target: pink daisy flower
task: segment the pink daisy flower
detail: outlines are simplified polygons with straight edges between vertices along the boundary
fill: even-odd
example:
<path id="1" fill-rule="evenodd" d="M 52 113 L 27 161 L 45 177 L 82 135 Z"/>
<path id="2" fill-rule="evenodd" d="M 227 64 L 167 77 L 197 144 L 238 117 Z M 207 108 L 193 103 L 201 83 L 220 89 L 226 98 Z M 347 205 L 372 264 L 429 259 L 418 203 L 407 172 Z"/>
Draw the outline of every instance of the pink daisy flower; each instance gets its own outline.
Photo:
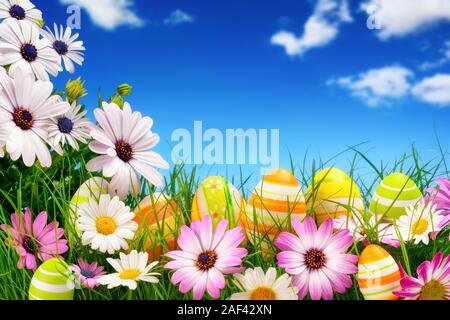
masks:
<path id="1" fill-rule="evenodd" d="M 450 223 L 450 180 L 445 178 L 435 180 L 437 187 L 435 188 L 429 188 L 425 190 L 428 194 L 425 198 L 426 201 L 431 201 L 437 205 L 437 210 L 442 211 L 442 215 L 445 217 L 442 221 L 437 228 L 438 232 L 433 233 L 432 238 L 435 239 L 440 231 L 447 227 Z M 450 242 L 450 235 L 449 240 Z"/>
<path id="2" fill-rule="evenodd" d="M 278 266 L 283 267 L 287 273 L 294 276 L 293 283 L 299 290 L 298 296 L 301 301 L 309 293 L 312 300 L 319 300 L 322 298 L 329 300 L 333 300 L 333 291 L 343 293 L 352 286 L 352 281 L 349 275 L 356 273 L 358 257 L 352 254 L 346 254 L 347 250 L 352 244 L 353 237 L 347 230 L 343 230 L 333 233 L 333 223 L 332 219 L 327 219 L 318 229 L 312 217 L 306 217 L 303 223 L 301 223 L 295 219 L 292 220 L 292 226 L 298 236 L 287 232 L 282 232 L 275 241 L 275 245 L 282 250 L 277 256 Z"/>
<path id="3" fill-rule="evenodd" d="M 439 251 L 431 262 L 427 261 L 423 262 L 417 269 L 418 279 L 404 274 L 404 275 L 400 282 L 401 290 L 394 292 L 394 294 L 407 300 L 450 300 L 450 255 L 444 259 L 443 254 Z"/>
<path id="4" fill-rule="evenodd" d="M 437 210 L 443 211 L 444 216 L 450 215 L 450 180 L 444 178 L 436 180 L 437 188 L 429 188 L 425 190 L 429 195 L 425 198 L 433 202 L 437 205 Z"/>
<path id="5" fill-rule="evenodd" d="M 351 235 L 352 235 L 355 242 L 364 242 L 372 240 L 369 236 L 373 236 L 377 239 L 372 239 L 398 248 L 400 244 L 399 241 L 394 238 L 394 231 L 390 224 L 377 222 L 375 216 L 373 216 L 367 221 L 360 216 L 355 216 L 355 220 L 344 215 L 332 220 L 334 229 L 339 230 L 348 230 Z"/>
<path id="6" fill-rule="evenodd" d="M 105 274 L 103 266 L 99 266 L 96 262 L 90 264 L 78 257 L 78 265 L 71 265 L 70 268 L 77 276 L 81 284 L 91 289 L 100 286 L 99 278 Z"/>
<path id="7" fill-rule="evenodd" d="M 17 266 L 20 269 L 24 268 L 35 270 L 37 267 L 36 256 L 40 261 L 45 261 L 55 257 L 63 258 L 59 255 L 68 251 L 67 240 L 62 240 L 64 233 L 64 229 L 58 227 L 59 223 L 56 221 L 47 225 L 47 212 L 42 212 L 37 216 L 33 222 L 31 211 L 27 208 L 24 213 L 19 214 L 15 213 L 11 215 L 12 226 L 7 226 L 4 224 L 0 226 L 2 230 L 9 234 L 9 238 L 5 242 L 8 246 L 12 244 L 20 256 Z"/>
<path id="8" fill-rule="evenodd" d="M 194 298 L 199 301 L 207 290 L 210 296 L 216 299 L 220 299 L 220 290 L 225 287 L 225 281 L 224 274 L 233 274 L 243 272 L 243 268 L 239 267 L 247 253 L 246 249 L 238 247 L 245 237 L 241 230 L 241 226 L 227 231 L 228 220 L 222 220 L 213 232 L 212 222 L 210 216 L 205 216 L 202 221 L 193 221 L 190 227 L 182 226 L 177 243 L 182 250 L 174 250 L 165 255 L 175 260 L 166 264 L 165 268 L 176 270 L 171 279 L 174 285 L 180 284 L 180 292 L 186 293 L 192 289 Z"/>

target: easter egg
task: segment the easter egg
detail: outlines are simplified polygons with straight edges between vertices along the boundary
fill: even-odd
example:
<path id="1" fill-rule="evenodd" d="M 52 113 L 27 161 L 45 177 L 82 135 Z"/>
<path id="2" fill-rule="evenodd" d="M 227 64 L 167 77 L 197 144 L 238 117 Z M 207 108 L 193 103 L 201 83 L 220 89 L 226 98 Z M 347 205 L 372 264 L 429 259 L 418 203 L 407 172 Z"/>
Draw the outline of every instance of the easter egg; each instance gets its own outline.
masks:
<path id="1" fill-rule="evenodd" d="M 390 254 L 383 248 L 377 245 L 368 245 L 362 252 L 359 258 L 358 269 L 358 282 L 360 290 L 366 300 L 396 300 L 400 299 L 392 293 L 396 291 L 400 289 L 400 284 L 401 274 L 398 265 Z"/>
<path id="2" fill-rule="evenodd" d="M 284 169 L 277 169 L 264 176 L 252 193 L 248 202 L 246 213 L 242 220 L 242 224 L 247 233 L 249 239 L 252 243 L 261 245 L 261 249 L 265 257 L 270 257 L 274 248 L 273 241 L 280 232 L 289 230 L 292 218 L 301 221 L 306 217 L 306 205 L 304 196 L 301 188 L 296 178 L 288 171 Z"/>
<path id="3" fill-rule="evenodd" d="M 417 204 L 422 197 L 422 193 L 412 179 L 401 173 L 392 173 L 383 179 L 375 191 L 370 206 L 369 213 L 376 216 L 378 221 L 381 219 L 387 222 L 391 222 L 401 216 L 406 214 L 406 207 Z"/>
<path id="4" fill-rule="evenodd" d="M 176 249 L 176 239 L 178 231 L 183 224 L 183 220 L 182 215 L 175 201 L 166 195 L 161 193 L 153 193 L 142 200 L 134 211 L 136 215 L 134 219 L 139 225 L 135 238 L 142 242 L 142 246 L 149 254 L 149 261 L 158 260 L 163 253 Z"/>
<path id="5" fill-rule="evenodd" d="M 203 181 L 200 185 L 193 200 L 191 216 L 192 220 L 201 220 L 204 216 L 209 215 L 213 221 L 213 225 L 216 226 L 218 222 L 224 219 L 227 219 L 231 228 L 239 225 L 241 215 L 245 210 L 245 201 L 239 191 L 226 178 L 215 176 L 211 176 Z"/>
<path id="6" fill-rule="evenodd" d="M 75 286 L 72 275 L 68 265 L 62 260 L 58 258 L 52 258 L 52 259 L 45 261 L 36 271 L 33 276 L 29 289 L 29 300 L 73 300 Z"/>
<path id="7" fill-rule="evenodd" d="M 317 173 L 307 191 L 306 195 L 307 207 L 309 212 L 316 217 L 319 224 L 329 218 L 333 219 L 343 215 L 351 217 L 354 209 L 362 213 L 364 212 L 364 203 L 358 187 L 348 175 L 342 171 L 336 168 L 326 168 Z"/>
<path id="8" fill-rule="evenodd" d="M 70 204 L 71 221 L 77 232 L 79 234 L 78 228 L 76 222 L 78 218 L 78 210 L 81 205 L 85 203 L 88 203 L 91 198 L 99 200 L 101 194 L 108 194 L 108 182 L 104 179 L 100 177 L 93 177 L 84 182 L 79 188 L 71 199 Z"/>

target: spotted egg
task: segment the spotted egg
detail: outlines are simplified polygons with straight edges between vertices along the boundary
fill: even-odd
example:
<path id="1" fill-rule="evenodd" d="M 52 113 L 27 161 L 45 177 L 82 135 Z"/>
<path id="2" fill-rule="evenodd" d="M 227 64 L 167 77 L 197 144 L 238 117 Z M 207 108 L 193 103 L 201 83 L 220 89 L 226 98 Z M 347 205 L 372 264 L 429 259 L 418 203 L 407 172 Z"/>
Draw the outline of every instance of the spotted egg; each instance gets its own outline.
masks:
<path id="1" fill-rule="evenodd" d="M 201 182 L 193 200 L 191 216 L 192 220 L 201 220 L 204 216 L 209 215 L 212 219 L 213 225 L 217 225 L 220 220 L 227 219 L 229 223 L 229 227 L 234 227 L 238 225 L 242 214 L 245 210 L 245 201 L 237 188 L 226 179 L 218 176 L 211 176 Z"/>
<path id="2" fill-rule="evenodd" d="M 162 193 L 153 193 L 143 199 L 135 209 L 135 220 L 139 226 L 135 238 L 140 244 L 149 254 L 149 261 L 158 260 L 164 253 L 175 249 L 176 245 L 176 239 L 180 228 L 183 224 L 183 217 L 176 202 L 168 196 Z"/>
<path id="3" fill-rule="evenodd" d="M 52 259 L 45 261 L 36 271 L 33 276 L 29 289 L 29 300 L 73 300 L 75 287 L 74 278 L 67 264 L 62 259 L 56 258 L 52 258 Z"/>
<path id="4" fill-rule="evenodd" d="M 336 168 L 325 168 L 315 175 L 311 184 L 308 188 L 306 195 L 307 206 L 309 214 L 317 218 L 319 224 L 329 218 L 337 218 L 343 215 L 350 217 L 355 210 L 361 213 L 364 213 L 364 203 L 359 189 L 355 182 L 344 172 Z"/>
<path id="5" fill-rule="evenodd" d="M 358 269 L 358 284 L 361 292 L 366 300 L 397 300 L 400 298 L 392 293 L 400 288 L 400 284 L 401 274 L 398 265 L 389 253 L 379 245 L 368 245 L 362 252 L 359 258 Z"/>
<path id="6" fill-rule="evenodd" d="M 282 169 L 277 169 L 264 176 L 253 191 L 248 201 L 246 213 L 241 222 L 246 231 L 250 242 L 255 245 L 260 246 L 264 256 L 269 257 L 273 255 L 275 248 L 273 242 L 277 235 L 283 231 L 290 231 L 291 219 L 296 219 L 302 221 L 306 216 L 306 205 L 304 195 L 300 186 L 297 180 L 288 170 Z"/>
<path id="7" fill-rule="evenodd" d="M 392 173 L 384 178 L 376 189 L 370 204 L 369 214 L 390 223 L 401 216 L 406 214 L 406 207 L 417 204 L 423 196 L 421 192 L 413 180 L 409 177 L 401 173 Z"/>

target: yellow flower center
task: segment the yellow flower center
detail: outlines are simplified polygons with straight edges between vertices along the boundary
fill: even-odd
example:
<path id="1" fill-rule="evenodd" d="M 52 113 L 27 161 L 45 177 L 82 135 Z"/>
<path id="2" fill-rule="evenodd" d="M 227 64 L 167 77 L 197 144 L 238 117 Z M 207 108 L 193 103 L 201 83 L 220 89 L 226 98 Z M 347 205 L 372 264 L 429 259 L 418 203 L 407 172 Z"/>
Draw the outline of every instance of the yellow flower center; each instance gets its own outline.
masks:
<path id="1" fill-rule="evenodd" d="M 114 233 L 116 229 L 116 224 L 114 220 L 110 217 L 101 217 L 96 220 L 96 226 L 97 232 L 102 234 L 105 235 L 109 235 Z"/>
<path id="2" fill-rule="evenodd" d="M 419 219 L 419 220 L 415 222 L 412 226 L 412 233 L 416 235 L 420 235 L 424 233 L 428 228 L 428 221 L 425 219 Z"/>
<path id="3" fill-rule="evenodd" d="M 275 300 L 276 298 L 276 294 L 272 288 L 262 286 L 257 288 L 252 292 L 250 299 L 251 300 Z"/>
<path id="4" fill-rule="evenodd" d="M 419 300 L 444 300 L 446 291 L 444 285 L 440 282 L 434 279 L 424 285 L 421 291 L 419 296 Z"/>
<path id="5" fill-rule="evenodd" d="M 139 270 L 135 269 L 128 269 L 123 271 L 119 274 L 119 278 L 123 280 L 136 280 L 141 274 L 141 272 Z"/>

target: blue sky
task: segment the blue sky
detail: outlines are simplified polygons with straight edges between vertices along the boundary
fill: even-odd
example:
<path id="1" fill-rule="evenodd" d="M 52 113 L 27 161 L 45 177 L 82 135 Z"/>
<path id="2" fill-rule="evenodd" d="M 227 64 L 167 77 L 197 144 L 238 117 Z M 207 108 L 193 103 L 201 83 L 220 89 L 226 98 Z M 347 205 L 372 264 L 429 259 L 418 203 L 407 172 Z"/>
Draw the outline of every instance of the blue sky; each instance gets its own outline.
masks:
<path id="1" fill-rule="evenodd" d="M 155 119 L 154 129 L 162 138 L 157 150 L 170 160 L 171 138 L 174 128 L 192 129 L 194 120 L 202 120 L 206 128 L 255 128 L 280 129 L 281 165 L 288 166 L 288 149 L 299 165 L 308 149 L 310 159 L 326 159 L 352 145 L 368 141 L 361 149 L 376 162 L 388 162 L 400 157 L 414 142 L 425 158 L 437 157 L 438 151 L 435 136 L 437 130 L 445 150 L 449 149 L 450 117 L 450 1 L 390 0 L 345 1 L 341 0 L 302 1 L 296 0 L 278 0 L 252 1 L 248 0 L 182 1 L 166 0 L 136 1 L 34 0 L 35 5 L 43 11 L 46 23 L 66 23 L 66 7 L 73 2 L 82 6 L 82 19 L 80 37 L 87 47 L 85 64 L 73 75 L 63 74 L 54 82 L 61 88 L 67 79 L 79 76 L 86 80 L 89 93 L 84 102 L 92 112 L 96 104 L 98 87 L 108 97 L 119 83 L 131 83 L 135 89 L 129 100 L 133 108 Z M 381 24 L 381 30 L 369 30 L 366 25 L 368 17 L 365 5 L 376 5 L 376 18 Z M 347 170 L 351 155 L 347 154 L 330 163 Z M 246 166 L 244 172 L 259 177 L 259 166 Z M 210 172 L 224 174 L 227 168 L 218 165 Z M 234 166 L 230 172 L 237 173 Z"/>

